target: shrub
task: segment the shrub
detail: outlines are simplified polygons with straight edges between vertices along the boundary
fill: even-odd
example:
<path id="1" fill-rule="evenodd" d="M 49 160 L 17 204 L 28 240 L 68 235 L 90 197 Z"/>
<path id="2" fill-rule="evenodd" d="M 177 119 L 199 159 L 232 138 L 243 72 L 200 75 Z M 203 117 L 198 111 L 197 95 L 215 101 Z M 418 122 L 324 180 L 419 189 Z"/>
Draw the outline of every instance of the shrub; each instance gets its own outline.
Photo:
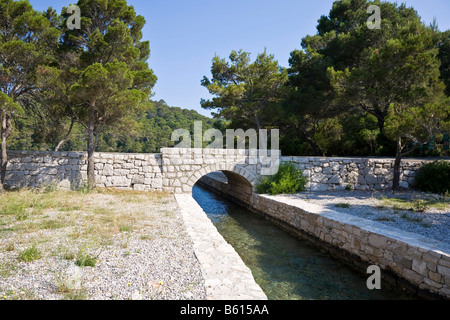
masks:
<path id="1" fill-rule="evenodd" d="M 450 190 L 450 162 L 448 161 L 438 160 L 425 165 L 419 169 L 416 178 L 417 188 L 422 191 L 435 193 L 442 194 Z"/>
<path id="2" fill-rule="evenodd" d="M 301 191 L 305 190 L 305 186 L 307 182 L 307 178 L 303 176 L 303 172 L 292 163 L 284 163 L 279 166 L 279 170 L 276 174 L 272 176 L 268 176 L 262 179 L 256 187 L 257 192 L 261 194 L 269 194 L 273 195 L 280 194 L 292 194 Z"/>

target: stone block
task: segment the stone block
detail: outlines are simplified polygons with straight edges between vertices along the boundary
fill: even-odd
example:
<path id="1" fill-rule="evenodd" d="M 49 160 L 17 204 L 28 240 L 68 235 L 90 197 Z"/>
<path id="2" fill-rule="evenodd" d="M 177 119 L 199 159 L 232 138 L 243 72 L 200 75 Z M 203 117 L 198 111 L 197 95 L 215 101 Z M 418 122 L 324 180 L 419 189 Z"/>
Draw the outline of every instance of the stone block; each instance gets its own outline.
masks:
<path id="1" fill-rule="evenodd" d="M 368 240 L 370 245 L 371 245 L 377 248 L 386 249 L 388 246 L 388 239 L 384 236 L 376 234 L 370 234 Z"/>
<path id="2" fill-rule="evenodd" d="M 327 184 L 317 183 L 311 183 L 310 187 L 311 191 L 326 191 L 328 190 L 328 186 Z"/>
<path id="3" fill-rule="evenodd" d="M 442 276 L 438 273 L 430 271 L 428 275 L 430 279 L 438 283 L 442 282 L 441 281 Z"/>
<path id="4" fill-rule="evenodd" d="M 156 178 L 152 180 L 152 185 L 151 183 L 152 188 L 162 188 L 163 186 L 163 179 L 161 178 Z"/>
<path id="5" fill-rule="evenodd" d="M 450 268 L 442 266 L 443 265 L 437 265 L 437 269 L 438 273 L 439 273 L 445 277 L 449 279 L 450 279 Z"/>
<path id="6" fill-rule="evenodd" d="M 141 175 L 134 175 L 132 179 L 131 184 L 143 184 L 141 185 L 145 184 L 145 177 Z"/>
<path id="7" fill-rule="evenodd" d="M 427 263 L 425 262 L 426 261 L 413 259 L 412 264 L 412 270 L 413 270 L 420 274 L 424 276 L 428 276 Z"/>
<path id="8" fill-rule="evenodd" d="M 134 184 L 133 186 L 133 190 L 138 191 L 144 191 L 146 190 L 146 186 L 143 184 Z"/>
<path id="9" fill-rule="evenodd" d="M 399 183 L 399 187 L 407 189 L 409 188 L 409 183 L 405 181 L 400 181 Z"/>
<path id="10" fill-rule="evenodd" d="M 330 184 L 341 184 L 343 183 L 343 179 L 338 175 L 335 175 L 329 179 L 328 182 Z"/>
<path id="11" fill-rule="evenodd" d="M 378 182 L 378 178 L 372 174 L 366 174 L 365 179 L 368 184 L 377 184 Z"/>
<path id="12" fill-rule="evenodd" d="M 129 187 L 131 184 L 131 179 L 129 179 L 124 176 L 115 176 L 111 177 L 111 182 L 113 186 L 122 187 Z"/>

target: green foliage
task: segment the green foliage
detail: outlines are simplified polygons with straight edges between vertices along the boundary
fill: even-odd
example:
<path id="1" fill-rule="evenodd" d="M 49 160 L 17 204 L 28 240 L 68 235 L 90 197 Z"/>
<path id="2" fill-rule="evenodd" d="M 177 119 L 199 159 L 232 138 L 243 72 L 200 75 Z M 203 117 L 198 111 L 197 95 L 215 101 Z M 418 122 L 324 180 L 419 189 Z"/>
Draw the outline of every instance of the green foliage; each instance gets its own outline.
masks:
<path id="1" fill-rule="evenodd" d="M 229 55 L 230 63 L 216 55 L 213 59 L 212 68 L 211 66 L 212 79 L 204 77 L 201 84 L 208 89 L 209 93 L 216 97 L 211 100 L 206 100 L 202 99 L 201 104 L 204 109 L 218 109 L 217 117 L 232 120 L 234 128 L 254 128 L 259 129 L 266 128 L 274 124 L 274 114 L 280 106 L 280 101 L 284 96 L 286 91 L 285 84 L 287 80 L 287 70 L 280 67 L 274 56 L 266 53 L 266 51 L 258 55 L 254 62 L 250 62 L 250 53 L 241 50 L 238 52 L 234 51 Z"/>
<path id="2" fill-rule="evenodd" d="M 49 64 L 54 61 L 54 50 L 57 46 L 58 30 L 52 27 L 45 15 L 34 10 L 28 1 L 0 0 L 0 83 L 0 137 L 1 143 L 0 180 L 0 193 L 2 193 L 7 161 L 7 141 L 13 132 L 14 121 L 18 114 L 23 115 L 23 107 L 36 90 L 36 77 L 40 66 Z"/>
<path id="3" fill-rule="evenodd" d="M 442 96 L 442 85 L 439 80 L 439 60 L 443 61 L 440 69 L 442 78 L 448 84 L 449 32 L 440 34 L 435 26 L 426 26 L 421 22 L 418 13 L 412 8 L 387 2 L 360 0 L 334 1 L 329 14 L 321 16 L 317 29 L 317 34 L 302 39 L 302 50 L 295 50 L 291 53 L 288 84 L 291 91 L 283 109 L 284 125 L 285 131 L 289 132 L 288 145 L 289 150 L 295 145 L 292 139 L 297 140 L 297 155 L 364 155 L 394 156 L 396 152 L 396 137 L 389 132 L 389 137 L 385 133 L 385 124 L 393 103 L 397 109 L 401 120 L 403 116 L 401 110 L 433 103 Z M 382 14 L 382 29 L 374 31 L 368 29 L 366 23 L 368 16 L 366 9 L 371 3 L 380 6 Z M 408 125 L 400 127 L 412 129 L 406 135 L 413 136 L 418 134 L 423 135 L 415 124 L 422 123 L 422 118 L 408 117 Z M 430 130 L 431 120 L 442 119 L 443 111 L 436 117 L 428 116 L 427 124 Z M 310 147 L 305 149 L 303 142 L 309 143 Z M 369 122 L 363 122 L 368 116 L 372 117 Z M 390 128 L 401 128 L 395 124 Z M 282 140 L 282 146 L 288 144 Z"/>
<path id="4" fill-rule="evenodd" d="M 446 86 L 446 95 L 450 97 L 450 30 L 446 30 L 448 31 L 443 32 L 441 36 L 441 40 L 439 44 L 439 56 L 441 63 L 440 72 L 441 70 L 441 77 L 443 81 Z"/>
<path id="5" fill-rule="evenodd" d="M 163 100 L 158 101 L 150 101 L 143 106 L 143 112 L 129 117 L 128 121 L 124 121 L 116 126 L 111 127 L 99 134 L 98 139 L 97 152 L 149 153 L 155 153 L 160 152 L 160 148 L 171 147 L 175 144 L 171 140 L 171 135 L 174 130 L 179 129 L 187 129 L 193 135 L 195 121 L 202 121 L 204 131 L 216 127 L 216 121 L 220 127 L 221 121 L 212 119 L 204 116 L 193 110 L 184 109 L 177 107 L 171 107 Z M 20 124 L 20 130 L 16 130 L 10 139 L 10 150 L 37 150 L 50 151 L 54 149 L 59 140 L 47 141 L 39 135 L 40 129 L 34 125 L 33 119 L 31 116 L 25 119 L 19 118 L 15 122 Z M 70 139 L 61 146 L 60 151 L 86 151 L 85 134 L 84 128 L 75 122 Z M 134 122 L 128 126 L 129 121 Z"/>
<path id="6" fill-rule="evenodd" d="M 426 201 L 421 199 L 416 199 L 413 201 L 413 205 L 414 211 L 419 212 L 423 212 L 428 209 L 428 206 Z"/>
<path id="7" fill-rule="evenodd" d="M 303 174 L 302 170 L 296 167 L 296 165 L 292 163 L 284 163 L 279 166 L 279 170 L 276 174 L 272 176 L 268 176 L 262 179 L 256 188 L 257 192 L 261 194 L 269 194 L 273 195 L 282 194 L 292 194 L 301 191 L 305 191 L 305 186 L 307 182 L 307 178 Z"/>
<path id="8" fill-rule="evenodd" d="M 14 215 L 17 217 L 26 215 L 26 208 L 20 200 L 17 200 L 17 202 L 15 201 L 5 202 L 4 204 L 0 205 L 0 216 L 5 215 Z"/>
<path id="9" fill-rule="evenodd" d="M 89 254 L 84 250 L 86 249 L 82 249 L 79 253 L 75 262 L 75 266 L 76 265 L 80 267 L 95 267 L 98 257 L 93 256 Z"/>
<path id="10" fill-rule="evenodd" d="M 223 131 L 228 128 L 282 128 L 280 146 L 286 155 L 351 156 L 395 156 L 400 141 L 402 153 L 409 152 L 413 156 L 440 156 L 444 154 L 440 143 L 442 134 L 449 126 L 450 103 L 441 93 L 450 93 L 450 31 L 440 32 L 435 25 L 424 26 L 417 11 L 404 5 L 381 1 L 357 0 L 335 1 L 329 11 L 318 19 L 317 32 L 302 39 L 301 48 L 291 51 L 288 69 L 280 67 L 274 56 L 264 51 L 252 62 L 248 51 L 232 51 L 228 60 L 215 56 L 212 62 L 210 79 L 204 77 L 201 83 L 214 98 L 202 101 L 201 106 L 216 111 L 216 122 L 193 111 L 170 107 L 162 100 L 157 102 L 149 100 L 157 78 L 149 67 L 150 43 L 143 40 L 143 31 L 146 21 L 125 0 L 81 0 L 76 3 L 82 11 L 82 30 L 68 30 L 66 8 L 58 14 L 52 8 L 43 13 L 35 11 L 28 1 L 0 0 L 0 29 L 3 33 L 0 43 L 0 120 L 6 119 L 6 127 L 1 131 L 8 139 L 8 148 L 15 150 L 36 150 L 87 151 L 88 131 L 94 131 L 94 151 L 113 152 L 159 152 L 161 147 L 172 147 L 171 134 L 175 129 L 188 129 L 192 135 L 194 120 L 203 121 L 203 131 L 215 127 Z M 380 6 L 383 20 L 381 30 L 368 30 L 366 23 L 368 16 L 366 9 L 371 3 Z M 437 143 L 434 151 L 420 148 L 432 135 Z"/>
<path id="11" fill-rule="evenodd" d="M 422 191 L 431 192 L 440 194 L 444 194 L 450 190 L 450 162 L 441 160 L 427 164 L 420 168 L 417 174 L 416 178 L 417 188 Z"/>
<path id="12" fill-rule="evenodd" d="M 41 258 L 41 254 L 39 250 L 37 249 L 35 245 L 34 245 L 30 248 L 28 248 L 18 253 L 18 259 L 25 262 L 29 262 L 40 259 Z"/>

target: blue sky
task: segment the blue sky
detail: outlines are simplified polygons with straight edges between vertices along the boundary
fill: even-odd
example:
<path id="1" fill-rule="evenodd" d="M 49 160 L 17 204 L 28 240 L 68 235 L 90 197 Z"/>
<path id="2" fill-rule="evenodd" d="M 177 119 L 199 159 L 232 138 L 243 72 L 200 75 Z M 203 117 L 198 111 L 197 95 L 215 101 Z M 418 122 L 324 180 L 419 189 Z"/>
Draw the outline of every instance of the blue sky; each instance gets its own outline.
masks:
<path id="1" fill-rule="evenodd" d="M 225 1 L 211 0 L 128 0 L 129 4 L 134 6 L 136 12 L 146 18 L 147 23 L 144 29 L 144 39 L 150 41 L 152 53 L 149 62 L 150 66 L 158 77 L 158 81 L 154 89 L 154 100 L 164 99 L 169 105 L 195 110 L 204 115 L 210 115 L 210 112 L 200 107 L 200 98 L 210 99 L 208 91 L 199 84 L 203 76 L 210 77 L 211 61 L 215 54 L 227 59 L 231 51 L 241 49 L 251 53 L 253 58 L 266 48 L 268 53 L 274 54 L 280 65 L 287 67 L 290 52 L 300 48 L 301 39 L 308 34 L 315 34 L 317 21 L 321 15 L 327 15 L 334 0 L 229 0 Z M 435 16 L 440 30 L 450 29 L 450 0 L 404 0 L 397 3 L 404 3 L 415 8 L 425 23 L 430 24 Z M 59 12 L 62 7 L 77 2 L 73 0 L 29 0 L 35 9 L 44 10 L 51 6 Z"/>

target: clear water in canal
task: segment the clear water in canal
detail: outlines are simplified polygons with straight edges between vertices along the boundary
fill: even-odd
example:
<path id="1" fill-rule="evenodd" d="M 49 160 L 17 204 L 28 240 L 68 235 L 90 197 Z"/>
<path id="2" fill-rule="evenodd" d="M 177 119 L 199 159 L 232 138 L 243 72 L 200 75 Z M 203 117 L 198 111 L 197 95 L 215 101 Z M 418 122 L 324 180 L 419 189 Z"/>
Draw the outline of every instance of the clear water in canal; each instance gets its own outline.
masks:
<path id="1" fill-rule="evenodd" d="M 251 270 L 255 279 L 270 300 L 384 300 L 417 299 L 417 297 L 407 294 L 398 288 L 392 287 L 382 281 L 381 290 L 369 290 L 366 284 L 367 278 L 371 275 L 361 271 L 357 271 L 340 261 L 331 257 L 328 253 L 314 245 L 309 241 L 300 239 L 281 229 L 260 215 L 232 203 L 196 184 L 193 190 L 193 197 L 203 209 L 226 241 L 233 246 L 244 262 Z"/>

